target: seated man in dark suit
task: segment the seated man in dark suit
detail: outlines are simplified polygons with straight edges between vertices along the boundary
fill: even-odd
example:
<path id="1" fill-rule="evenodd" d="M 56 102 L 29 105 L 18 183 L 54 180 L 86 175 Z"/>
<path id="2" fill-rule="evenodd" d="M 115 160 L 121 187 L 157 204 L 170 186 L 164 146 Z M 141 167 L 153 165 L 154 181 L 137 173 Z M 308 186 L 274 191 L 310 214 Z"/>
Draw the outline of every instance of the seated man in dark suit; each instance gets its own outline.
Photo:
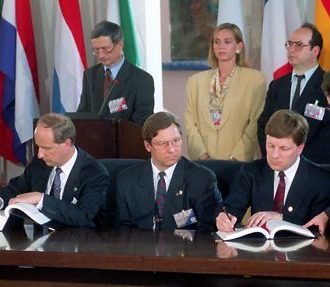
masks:
<path id="1" fill-rule="evenodd" d="M 10 204 L 21 202 L 32 204 L 36 206 L 40 211 L 51 219 L 56 221 L 65 225 L 74 226 L 95 227 L 94 221 L 104 205 L 106 192 L 108 187 L 108 174 L 104 167 L 99 164 L 95 159 L 79 148 L 74 146 L 75 136 L 75 127 L 70 119 L 62 115 L 50 113 L 43 116 L 38 120 L 34 134 L 35 142 L 38 147 L 38 154 L 26 168 L 23 174 L 11 180 L 7 186 L 0 189 L 0 203 L 1 209 Z"/>
<path id="2" fill-rule="evenodd" d="M 308 132 L 308 124 L 305 118 L 299 114 L 288 110 L 279 110 L 272 115 L 266 126 L 265 131 L 267 137 L 266 141 L 267 159 L 257 160 L 243 165 L 238 175 L 236 185 L 226 199 L 224 204 L 229 214 L 222 212 L 217 216 L 217 226 L 219 230 L 228 232 L 232 231 L 236 222 L 240 222 L 247 208 L 251 206 L 251 216 L 247 221 L 246 227 L 261 226 L 270 219 L 282 219 L 297 224 L 302 225 L 324 210 L 329 205 L 330 199 L 330 177 L 326 170 L 305 159 L 301 155 Z"/>
<path id="3" fill-rule="evenodd" d="M 142 229 L 173 230 L 178 228 L 211 231 L 215 228 L 215 218 L 221 203 L 221 196 L 217 187 L 216 176 L 211 170 L 188 160 L 182 156 L 182 132 L 179 124 L 172 114 L 165 112 L 159 112 L 149 117 L 143 127 L 143 135 L 145 148 L 151 155 L 151 159 L 126 169 L 119 174 L 117 186 L 117 202 L 120 224 Z"/>
<path id="4" fill-rule="evenodd" d="M 98 58 L 98 64 L 89 68 L 84 72 L 83 81 L 83 88 L 80 103 L 77 112 L 89 112 L 112 118 L 132 121 L 142 126 L 148 116 L 153 114 L 154 102 L 154 82 L 151 75 L 128 62 L 123 56 L 124 38 L 122 30 L 117 24 L 107 21 L 103 21 L 95 26 L 91 33 L 91 38 L 93 54 Z"/>

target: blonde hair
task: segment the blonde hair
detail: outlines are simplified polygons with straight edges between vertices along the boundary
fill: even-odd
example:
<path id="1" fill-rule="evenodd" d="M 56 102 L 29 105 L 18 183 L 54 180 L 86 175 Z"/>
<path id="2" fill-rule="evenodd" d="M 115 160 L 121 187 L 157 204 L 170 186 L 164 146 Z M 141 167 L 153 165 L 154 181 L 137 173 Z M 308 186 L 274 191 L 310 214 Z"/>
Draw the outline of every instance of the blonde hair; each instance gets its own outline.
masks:
<path id="1" fill-rule="evenodd" d="M 241 53 L 236 54 L 236 65 L 239 66 L 248 66 L 247 63 L 245 56 L 245 46 L 242 33 L 238 26 L 234 24 L 230 23 L 223 23 L 214 28 L 210 38 L 209 45 L 208 61 L 209 65 L 213 68 L 216 68 L 218 65 L 218 60 L 214 52 L 213 46 L 214 40 L 214 34 L 219 31 L 222 30 L 229 30 L 232 32 L 235 39 L 236 43 L 243 43 L 243 46 L 240 52 Z"/>

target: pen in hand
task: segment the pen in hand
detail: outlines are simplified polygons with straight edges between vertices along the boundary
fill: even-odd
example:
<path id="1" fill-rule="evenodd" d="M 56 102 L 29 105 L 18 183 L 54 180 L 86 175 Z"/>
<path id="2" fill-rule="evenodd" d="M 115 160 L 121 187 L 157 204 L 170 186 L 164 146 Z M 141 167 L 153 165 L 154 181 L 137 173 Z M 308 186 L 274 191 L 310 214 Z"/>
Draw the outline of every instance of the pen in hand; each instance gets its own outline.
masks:
<path id="1" fill-rule="evenodd" d="M 224 207 L 223 205 L 222 210 L 226 215 L 227 217 L 231 222 L 231 216 L 229 215 L 225 206 Z M 235 231 L 235 227 L 233 227 L 233 231 Z"/>

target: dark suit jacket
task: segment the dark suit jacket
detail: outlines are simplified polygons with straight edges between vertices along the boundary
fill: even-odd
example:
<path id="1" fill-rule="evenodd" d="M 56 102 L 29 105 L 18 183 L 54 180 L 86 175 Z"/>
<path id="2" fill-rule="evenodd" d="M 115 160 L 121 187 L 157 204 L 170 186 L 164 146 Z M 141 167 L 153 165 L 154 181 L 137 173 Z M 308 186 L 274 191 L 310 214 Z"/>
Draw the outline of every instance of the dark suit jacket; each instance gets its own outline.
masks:
<path id="1" fill-rule="evenodd" d="M 77 112 L 87 112 L 98 113 L 102 116 L 132 121 L 142 126 L 147 117 L 153 114 L 154 102 L 154 82 L 152 76 L 143 70 L 129 63 L 125 60 L 117 75 L 113 86 L 108 97 L 104 100 L 103 93 L 104 69 L 102 64 L 99 64 L 85 70 L 83 78 L 83 89 L 79 106 Z M 118 112 L 110 113 L 108 105 L 109 101 L 125 97 L 127 109 Z"/>
<path id="2" fill-rule="evenodd" d="M 211 231 L 215 226 L 215 218 L 219 211 L 221 202 L 221 196 L 217 186 L 215 174 L 210 170 L 202 166 L 192 162 L 182 157 L 179 161 L 174 171 L 166 196 L 163 212 L 161 229 L 166 230 L 173 230 L 177 228 L 173 215 L 185 209 L 193 209 L 198 221 L 195 225 L 184 227 L 184 229 L 195 229 Z M 155 209 L 155 195 L 151 160 L 147 160 L 141 164 L 135 165 L 124 170 L 118 175 L 117 194 L 117 203 L 119 214 L 119 222 L 123 225 L 128 225 L 142 229 L 152 229 Z M 182 190 L 182 194 L 177 193 Z"/>
<path id="3" fill-rule="evenodd" d="M 265 127 L 272 114 L 278 110 L 283 109 L 289 109 L 290 102 L 291 80 L 292 73 L 275 80 L 270 83 L 265 104 L 264 109 L 258 121 L 258 138 L 263 156 L 266 156 L 265 141 Z M 330 163 L 330 150 L 329 146 L 330 138 L 330 120 L 325 118 L 321 121 L 305 117 L 307 119 L 309 126 L 309 133 L 303 153 L 305 157 L 317 163 Z M 321 85 L 324 72 L 319 66 L 307 83 L 298 101 L 297 111 L 302 115 L 304 115 L 306 104 L 310 103 L 314 104 L 317 99 L 318 101 L 318 105 L 325 107 L 327 106 L 326 99 L 321 89 Z"/>
<path id="4" fill-rule="evenodd" d="M 56 198 L 50 195 L 44 194 L 43 206 L 41 212 L 50 218 L 65 225 L 76 226 L 95 226 L 94 220 L 105 204 L 105 195 L 109 181 L 107 171 L 93 158 L 81 149 L 77 148 L 78 152 L 78 156 L 67 180 L 64 191 L 62 200 Z M 0 190 L 0 197 L 4 200 L 5 206 L 8 205 L 9 200 L 19 194 L 34 191 L 45 193 L 48 181 L 52 168 L 46 165 L 44 161 L 36 157 L 26 168 L 22 175 L 13 179 L 9 182 L 8 186 Z"/>
<path id="5" fill-rule="evenodd" d="M 330 187 L 330 173 L 324 169 L 319 167 L 307 160 L 301 157 L 300 163 L 293 181 L 288 193 L 283 210 L 283 219 L 290 222 L 301 225 L 306 223 L 315 216 L 326 209 L 329 205 L 330 199 L 329 185 Z M 253 214 L 262 211 L 272 211 L 274 192 L 274 172 L 269 166 L 266 159 L 252 161 L 242 166 L 237 178 L 237 181 L 234 188 L 225 201 L 228 212 L 236 216 L 240 222 L 247 208 L 251 205 L 251 213 Z"/>

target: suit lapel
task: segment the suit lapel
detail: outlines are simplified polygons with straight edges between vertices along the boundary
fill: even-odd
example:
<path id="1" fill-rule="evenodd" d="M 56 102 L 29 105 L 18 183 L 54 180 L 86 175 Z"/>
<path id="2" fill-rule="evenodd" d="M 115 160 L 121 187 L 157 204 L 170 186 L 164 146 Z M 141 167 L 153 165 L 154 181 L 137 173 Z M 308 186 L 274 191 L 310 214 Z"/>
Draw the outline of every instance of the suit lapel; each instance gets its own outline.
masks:
<path id="1" fill-rule="evenodd" d="M 130 65 L 125 59 L 124 62 L 117 75 L 115 79 L 115 83 L 112 90 L 111 91 L 110 97 L 111 99 L 115 99 L 120 97 L 124 97 L 126 96 L 122 93 L 125 87 L 126 87 L 126 83 L 128 80 L 130 72 Z"/>
<path id="2" fill-rule="evenodd" d="M 144 165 L 141 178 L 140 179 L 138 183 L 138 185 L 136 189 L 137 191 L 135 195 L 136 197 L 136 202 L 138 202 L 140 210 L 141 209 L 152 210 L 154 209 L 155 199 L 155 194 L 153 180 L 153 176 L 151 164 L 150 160 L 147 160 Z"/>
<path id="3" fill-rule="evenodd" d="M 199 92 L 203 95 L 201 98 L 201 102 L 202 112 L 205 120 L 211 128 L 215 127 L 211 118 L 209 109 L 210 93 L 210 83 L 211 77 L 213 73 L 213 70 L 210 70 L 206 72 L 205 77 L 202 77 L 198 79 L 199 81 L 198 86 L 200 86 L 200 88 Z"/>
<path id="4" fill-rule="evenodd" d="M 315 94 L 316 96 L 319 92 L 317 91 L 321 88 L 320 87 L 323 77 L 323 73 L 322 68 L 318 67 L 309 80 L 306 85 L 300 97 L 299 98 L 298 105 L 297 109 L 299 113 L 303 114 L 306 106 L 309 102 L 314 104 L 315 98 Z"/>
<path id="5" fill-rule="evenodd" d="M 175 168 L 169 187 L 167 191 L 165 203 L 164 208 L 165 212 L 169 210 L 171 214 L 169 215 L 172 216 L 173 212 L 171 212 L 173 210 L 181 210 L 183 207 L 183 202 L 184 194 L 179 192 L 183 187 L 184 182 L 185 162 L 183 158 L 181 158 L 178 162 Z M 184 189 L 183 192 L 185 191 Z"/>
<path id="6" fill-rule="evenodd" d="M 104 100 L 103 93 L 104 72 L 104 69 L 102 64 L 101 64 L 97 66 L 93 75 L 93 78 L 92 83 L 95 83 L 93 87 L 92 88 L 92 93 L 96 107 L 99 107 L 95 110 L 100 110 L 101 107 Z"/>
<path id="7" fill-rule="evenodd" d="M 292 74 L 289 74 L 283 78 L 283 84 L 280 86 L 278 95 L 280 96 L 279 101 L 280 105 L 279 105 L 278 109 L 289 109 L 290 107 L 291 89 L 291 80 Z"/>
<path id="8" fill-rule="evenodd" d="M 301 199 L 305 198 L 303 194 L 306 189 L 306 186 L 308 186 L 308 169 L 306 163 L 302 157 L 301 156 L 299 165 L 295 176 L 289 190 L 286 201 L 285 202 L 284 210 L 288 210 L 288 207 L 292 207 L 294 211 L 295 210 L 297 210 L 293 207 L 298 203 L 297 199 L 301 198 Z"/>
<path id="9" fill-rule="evenodd" d="M 79 148 L 77 148 L 78 155 L 76 160 L 70 173 L 66 183 L 63 195 L 63 200 L 71 202 L 74 197 L 78 199 L 78 194 L 79 190 L 78 189 L 79 185 L 79 181 L 81 169 L 84 161 L 84 156 L 85 156 Z"/>
<path id="10" fill-rule="evenodd" d="M 260 192 L 261 192 L 260 197 L 257 201 L 261 202 L 264 207 L 264 210 L 271 210 L 273 209 L 274 189 L 274 172 L 271 168 L 270 169 L 265 159 L 266 163 L 261 175 L 261 179 Z"/>

